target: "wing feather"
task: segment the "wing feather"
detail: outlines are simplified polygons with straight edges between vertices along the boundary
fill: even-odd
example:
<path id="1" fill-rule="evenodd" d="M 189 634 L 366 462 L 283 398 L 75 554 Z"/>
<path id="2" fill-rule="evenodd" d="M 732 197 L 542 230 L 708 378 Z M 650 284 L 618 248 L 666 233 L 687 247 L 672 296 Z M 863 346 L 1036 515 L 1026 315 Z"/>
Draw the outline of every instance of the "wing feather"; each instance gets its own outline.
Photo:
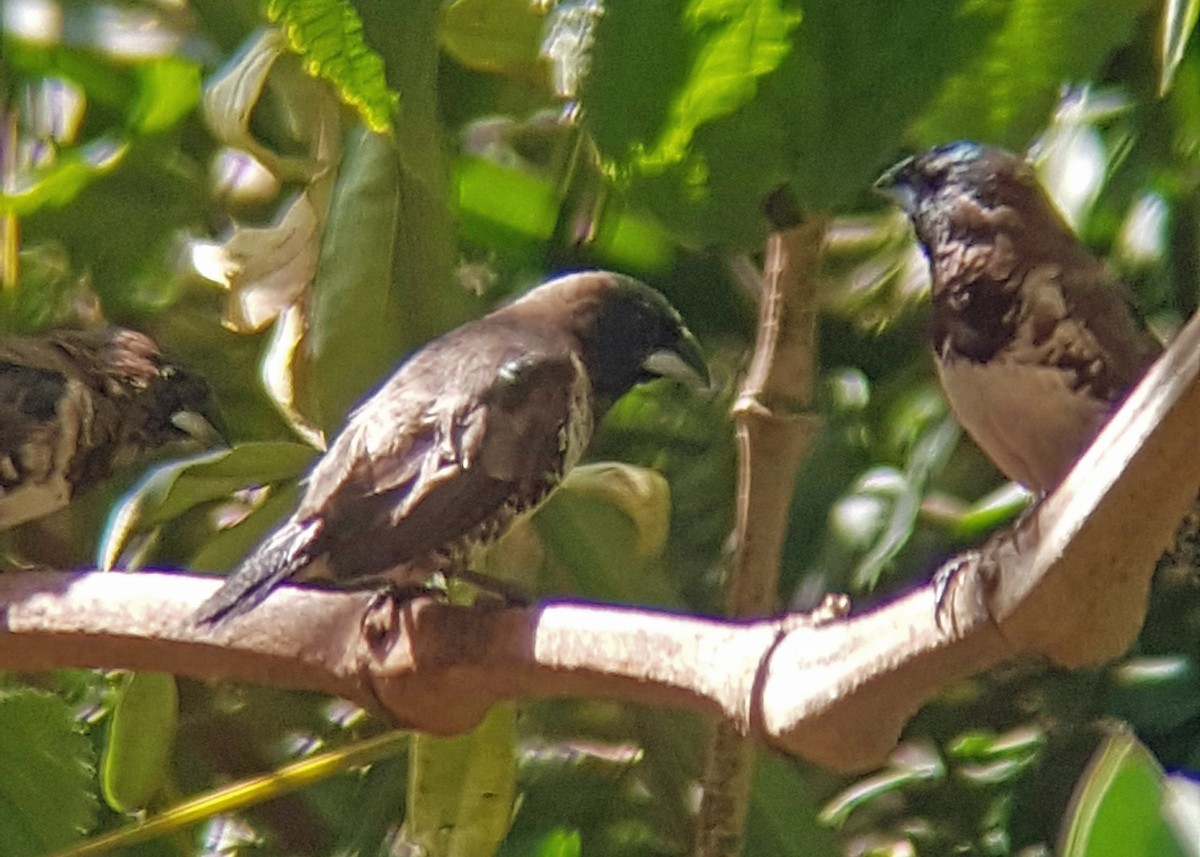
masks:
<path id="1" fill-rule="evenodd" d="M 464 327 L 422 349 L 350 415 L 344 428 L 309 476 L 300 506 L 286 527 L 294 534 L 304 533 L 301 550 L 272 538 L 242 566 L 254 570 L 251 588 L 257 600 L 285 578 L 304 574 L 297 562 L 321 562 L 335 580 L 375 577 L 403 566 L 422 566 L 432 559 L 453 555 L 471 541 L 486 541 L 499 535 L 516 515 L 539 504 L 586 447 L 592 431 L 591 388 L 582 362 L 559 332 L 493 331 L 478 323 Z"/>
<path id="2" fill-rule="evenodd" d="M 492 387 L 479 397 L 442 397 L 403 438 L 394 439 L 387 455 L 367 455 L 355 474 L 342 481 L 342 491 L 332 498 L 339 521 L 328 528 L 327 549 L 336 574 L 378 574 L 390 567 L 423 560 L 430 555 L 453 550 L 462 541 L 486 541 L 500 534 L 516 515 L 540 504 L 578 454 L 568 441 L 585 444 L 591 433 L 592 412 L 579 404 L 590 390 L 580 364 L 569 356 L 526 355 L 505 365 Z M 383 436 L 364 423 L 355 423 L 354 433 L 377 440 Z M 353 502 L 344 492 L 351 483 L 356 483 Z M 371 443 L 362 441 L 364 451 Z"/>

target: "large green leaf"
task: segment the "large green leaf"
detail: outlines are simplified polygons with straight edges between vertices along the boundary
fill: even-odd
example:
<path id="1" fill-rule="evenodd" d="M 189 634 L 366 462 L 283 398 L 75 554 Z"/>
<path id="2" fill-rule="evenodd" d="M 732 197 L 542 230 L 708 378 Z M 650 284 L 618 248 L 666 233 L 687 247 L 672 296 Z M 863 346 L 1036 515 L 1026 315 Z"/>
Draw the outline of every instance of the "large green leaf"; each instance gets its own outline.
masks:
<path id="1" fill-rule="evenodd" d="M 862 196 L 870 180 L 915 128 L 922 143 L 968 136 L 1021 146 L 1047 118 L 1064 83 L 1089 77 L 1128 35 L 1144 4 L 1135 0 L 1105 0 L 1101 10 L 1085 0 L 1067 2 L 978 0 L 880 0 L 854 4 L 825 0 L 798 5 L 787 0 L 679 0 L 651 3 L 610 2 L 596 32 L 593 69 L 582 98 L 601 155 L 629 190 L 685 239 L 736 247 L 759 239 L 769 226 L 761 210 L 767 194 L 778 184 L 790 184 L 803 210 L 832 210 Z"/>
<path id="2" fill-rule="evenodd" d="M 179 717 L 178 694 L 175 677 L 168 673 L 127 673 L 122 678 L 109 723 L 107 745 L 104 752 L 101 785 L 106 802 L 118 812 L 133 812 L 147 807 L 168 782 Z"/>
<path id="3" fill-rule="evenodd" d="M 1148 9 L 1145 0 L 981 0 L 976 5 L 1002 17 L 999 29 L 942 89 L 929 113 L 916 126 L 916 137 L 923 145 L 959 138 L 979 139 L 1021 150 L 1045 123 L 1058 98 L 1063 84 L 1094 78 L 1114 50 L 1131 36 L 1138 18 Z"/>
<path id="4" fill-rule="evenodd" d="M 776 70 L 792 48 L 790 35 L 800 20 L 800 14 L 791 4 L 777 0 L 691 0 L 684 9 L 681 23 L 692 47 L 689 66 L 679 88 L 673 95 L 666 119 L 657 138 L 644 148 L 638 147 L 632 155 L 636 167 L 652 173 L 659 167 L 684 162 L 696 128 L 734 113 L 754 98 L 760 78 Z"/>
<path id="5" fill-rule="evenodd" d="M 410 775 L 405 831 L 408 839 L 431 857 L 487 857 L 494 853 L 510 827 L 516 790 L 515 744 L 516 740 L 516 706 L 510 702 L 494 705 L 481 724 L 469 733 L 451 738 L 437 738 L 420 734 L 413 737 L 410 752 Z"/>
<path id="6" fill-rule="evenodd" d="M 81 732 L 73 711 L 58 697 L 32 690 L 0 692 L 0 803 L 0 853 L 8 857 L 37 857 L 75 842 L 94 824 L 97 806 L 93 791 L 94 759 L 91 744 Z"/>
<path id="7" fill-rule="evenodd" d="M 397 149 L 392 139 L 359 126 L 351 131 L 343 146 L 344 158 L 332 196 L 313 288 L 309 354 L 310 412 L 327 433 L 338 426 L 350 406 L 396 362 L 404 344 L 400 318 L 405 295 L 393 285 L 397 262 L 393 243 L 401 206 Z"/>
<path id="8" fill-rule="evenodd" d="M 1102 743 L 1077 784 L 1070 811 L 1063 821 L 1062 839 L 1056 852 L 1064 857 L 1189 857 L 1196 853 L 1195 843 L 1180 839 L 1188 825 L 1174 825 L 1168 813 L 1170 785 L 1158 763 L 1145 747 L 1130 732 L 1119 732 Z M 1192 805 L 1190 812 L 1194 816 L 1196 807 Z"/>
<path id="9" fill-rule="evenodd" d="M 790 181 L 805 208 L 830 209 L 860 191 L 948 75 L 959 68 L 999 22 L 997 14 L 967 0 L 950 4 L 918 0 L 856 4 L 817 2 L 800 6 L 787 0 L 678 1 L 669 3 L 610 3 L 597 30 L 594 67 L 583 98 L 601 153 L 641 199 L 684 237 L 730 246 L 758 240 L 769 226 L 761 211 L 768 191 Z"/>
<path id="10" fill-rule="evenodd" d="M 100 568 L 112 568 L 130 540 L 135 534 L 149 531 L 180 516 L 196 506 L 229 497 L 233 492 L 244 488 L 269 484 L 295 477 L 305 468 L 314 454 L 312 448 L 302 444 L 282 442 L 261 442 L 238 445 L 235 449 L 217 451 L 160 465 L 149 472 L 129 491 L 114 510 L 97 551 Z"/>
<path id="11" fill-rule="evenodd" d="M 796 46 L 766 94 L 785 129 L 790 181 L 803 209 L 829 210 L 865 194 L 872 179 L 899 146 L 910 124 L 923 113 L 948 76 L 957 72 L 986 46 L 1002 20 L 1000 7 L 975 0 L 872 0 L 863 4 L 822 0 L 805 6 L 805 19 L 796 34 Z"/>

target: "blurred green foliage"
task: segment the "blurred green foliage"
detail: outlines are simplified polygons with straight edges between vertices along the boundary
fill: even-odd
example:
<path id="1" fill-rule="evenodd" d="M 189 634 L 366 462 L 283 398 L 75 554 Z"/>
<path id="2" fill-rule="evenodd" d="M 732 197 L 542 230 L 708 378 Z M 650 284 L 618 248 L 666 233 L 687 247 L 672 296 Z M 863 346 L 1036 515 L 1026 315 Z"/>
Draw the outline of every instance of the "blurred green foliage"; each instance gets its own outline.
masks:
<path id="1" fill-rule="evenodd" d="M 1073 208 L 1081 235 L 1122 273 L 1149 324 L 1167 334 L 1200 302 L 1200 49 L 1192 35 L 1196 3 L 1119 0 L 605 0 L 537 4 L 516 0 L 312 0 L 269 4 L 296 55 L 251 50 L 269 19 L 262 5 L 230 0 L 169 4 L 4 0 L 0 51 L 3 255 L 0 329 L 22 331 L 107 319 L 144 328 L 211 380 L 238 445 L 234 451 L 118 477 L 62 514 L 11 534 L 22 555 L 60 566 L 97 557 L 223 571 L 292 505 L 296 478 L 311 454 L 293 428 L 334 429 L 348 407 L 410 348 L 558 270 L 603 265 L 643 277 L 669 295 L 710 350 L 717 384 L 704 396 L 657 384 L 623 399 L 601 427 L 591 457 L 657 469 L 670 491 L 638 507 L 593 490 L 563 494 L 540 517 L 515 556 L 536 559 L 543 590 L 702 611 L 717 609 L 733 515 L 735 459 L 728 409 L 754 339 L 755 299 L 745 277 L 772 226 L 763 201 L 784 188 L 803 211 L 834 216 L 822 286 L 820 438 L 795 487 L 779 602 L 804 609 L 829 590 L 853 590 L 865 604 L 910 584 L 1023 505 L 954 425 L 930 375 L 921 314 L 925 269 L 901 219 L 869 194 L 870 180 L 907 150 L 962 137 L 1034 150 L 1052 191 L 1067 192 L 1064 164 L 1093 177 Z M 963 683 L 918 714 L 888 769 L 861 780 L 838 778 L 795 761 L 764 756 L 754 782 L 744 854 L 979 854 L 1114 854 L 1115 838 L 1135 822 L 1143 842 L 1174 842 L 1158 797 L 1189 792 L 1161 771 L 1200 772 L 1200 580 L 1190 562 L 1163 563 L 1144 636 L 1124 660 L 1105 669 L 1068 673 L 1026 663 Z M 502 855 L 686 854 L 706 730 L 698 717 L 589 701 L 532 703 L 487 739 L 487 781 L 414 774 L 403 751 L 347 762 L 318 783 L 119 850 L 144 855 L 233 849 L 263 854 L 404 853 L 414 834 L 404 815 L 462 829 L 447 853 L 486 853 L 506 817 L 490 815 L 484 836 L 459 811 L 484 794 L 518 793 Z M 387 727 L 359 710 L 307 694 L 179 681 L 177 717 L 142 754 L 130 741 L 129 678 L 69 670 L 49 676 L 6 677 L 0 692 L 0 855 L 34 855 L 126 826 L 123 810 L 211 792 L 219 784 L 359 745 Z M 237 229 L 252 240 L 220 288 L 201 257 L 221 259 Z M 422 744 L 422 771 L 467 764 Z M 652 557 L 637 546 L 666 517 L 670 536 Z M 1135 821 L 1111 821 L 1112 789 Z M 232 153 L 231 127 L 258 161 Z M 303 229 L 281 215 L 302 199 Z M 304 313 L 301 333 L 286 329 L 292 307 Z"/>

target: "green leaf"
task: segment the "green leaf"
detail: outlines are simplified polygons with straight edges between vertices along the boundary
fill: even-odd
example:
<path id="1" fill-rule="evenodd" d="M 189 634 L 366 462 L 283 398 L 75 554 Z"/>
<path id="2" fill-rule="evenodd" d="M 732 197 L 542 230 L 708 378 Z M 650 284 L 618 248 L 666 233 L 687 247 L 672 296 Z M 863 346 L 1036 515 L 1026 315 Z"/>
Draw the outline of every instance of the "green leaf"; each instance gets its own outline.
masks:
<path id="1" fill-rule="evenodd" d="M 170 57 L 139 65 L 136 70 L 139 86 L 138 92 L 130 107 L 130 124 L 138 132 L 148 134 L 163 132 L 175 126 L 200 103 L 201 95 L 200 68 L 196 63 L 176 57 Z"/>
<path id="2" fill-rule="evenodd" d="M 69 707 L 58 697 L 32 690 L 0 692 L 0 810 L 0 851 L 7 857 L 37 857 L 78 841 L 83 833 L 94 825 L 97 807 L 93 791 L 94 759 L 92 748 Z"/>
<path id="3" fill-rule="evenodd" d="M 637 536 L 632 548 L 639 557 L 652 557 L 660 554 L 667 540 L 671 512 L 670 489 L 665 478 L 655 470 L 614 462 L 599 462 L 575 468 L 564 481 L 560 490 L 575 497 L 609 504 L 623 512 L 634 525 Z"/>
<path id="4" fill-rule="evenodd" d="M 877 485 L 867 477 L 855 489 L 858 494 L 885 500 L 888 514 L 875 540 L 852 574 L 853 585 L 859 589 L 871 590 L 910 540 L 916 529 L 921 502 L 931 478 L 945 466 L 961 435 L 961 430 L 953 417 L 947 416 L 927 426 L 913 447 L 902 478 L 888 481 L 885 492 L 879 494 Z"/>
<path id="5" fill-rule="evenodd" d="M 949 76 L 960 71 L 978 52 L 983 51 L 1002 20 L 1002 7 L 977 0 L 877 0 L 868 4 L 825 2 L 806 6 L 806 18 L 797 32 L 797 47 L 770 89 L 775 109 L 780 110 L 791 164 L 790 183 L 803 209 L 829 210 L 859 196 L 900 145 L 911 123 L 923 113 Z"/>
<path id="6" fill-rule="evenodd" d="M 455 189 L 457 213 L 462 220 L 463 237 L 484 245 L 510 248 L 514 245 L 528 247 L 532 257 L 539 257 L 544 245 L 553 235 L 563 207 L 557 188 L 548 179 L 478 157 L 464 156 L 455 160 L 453 181 Z M 675 247 L 660 223 L 628 208 L 618 196 L 610 199 L 599 209 L 590 250 L 605 264 L 626 271 L 658 272 L 667 269 L 674 261 Z"/>
<path id="7" fill-rule="evenodd" d="M 79 87 L 92 112 L 101 105 L 119 112 L 124 118 L 124 128 L 111 127 L 81 144 L 74 137 L 57 141 L 57 152 L 48 166 L 21 176 L 16 188 L 0 195 L 0 213 L 27 217 L 47 207 L 54 208 L 70 204 L 87 187 L 115 170 L 123 161 L 136 135 L 160 133 L 174 127 L 193 110 L 200 98 L 200 71 L 197 63 L 176 57 L 156 58 L 125 67 L 94 53 L 66 45 L 49 50 L 35 50 L 27 45 L 17 45 L 10 52 L 15 65 L 31 75 L 66 78 Z"/>
<path id="8" fill-rule="evenodd" d="M 665 478 L 651 470 L 612 463 L 602 463 L 576 468 L 533 519 L 536 529 L 552 558 L 551 568 L 570 579 L 570 588 L 593 598 L 640 603 L 673 604 L 677 598 L 653 564 L 664 543 L 670 514 L 670 493 Z"/>
<path id="9" fill-rule="evenodd" d="M 456 160 L 454 178 L 458 213 L 463 218 L 465 236 L 478 242 L 493 242 L 501 245 L 515 241 L 544 242 L 552 235 L 559 215 L 559 201 L 556 190 L 549 181 L 519 170 L 499 165 L 483 158 L 463 157 Z"/>
<path id="10" fill-rule="evenodd" d="M 739 246 L 757 242 L 767 227 L 760 205 L 768 190 L 786 180 L 782 133 L 776 118 L 754 99 L 760 79 L 779 63 L 789 48 L 787 38 L 799 15 L 777 2 L 711 3 L 674 1 L 658 3 L 608 3 L 596 29 L 592 68 L 582 91 L 585 121 L 611 171 L 627 183 L 630 201 L 648 207 L 684 240 Z M 756 22 L 764 22 L 767 32 L 756 34 Z"/>
<path id="11" fill-rule="evenodd" d="M 268 484 L 295 477 L 306 468 L 315 453 L 310 446 L 285 442 L 245 443 L 229 450 L 222 450 L 164 464 L 153 469 L 130 490 L 115 508 L 97 550 L 98 564 L 101 568 L 112 568 L 131 536 L 172 520 L 200 504 L 222 499 L 243 488 Z"/>
<path id="12" fill-rule="evenodd" d="M 752 100 L 756 93 L 759 79 L 775 70 L 792 49 L 790 34 L 800 21 L 800 11 L 785 8 L 781 0 L 691 0 L 683 11 L 682 25 L 691 43 L 690 67 L 670 106 L 667 118 L 657 138 L 633 153 L 633 167 L 652 173 L 668 165 L 683 162 L 696 129 L 718 118 L 729 115 Z"/>
<path id="13" fill-rule="evenodd" d="M 368 766 L 381 759 L 389 759 L 402 752 L 409 742 L 408 732 L 393 731 L 346 746 L 311 755 L 299 761 L 279 767 L 267 773 L 239 781 L 198 795 L 128 826 L 95 837 L 69 853 L 90 855 L 124 853 L 134 846 L 161 837 L 169 836 L 218 815 L 235 813 L 297 791 L 318 785 L 332 778 Z"/>
<path id="14" fill-rule="evenodd" d="M 160 673 L 127 673 L 122 679 L 108 726 L 108 741 L 103 755 L 101 787 L 106 801 L 115 811 L 127 813 L 147 807 L 168 781 L 179 717 L 177 688 L 174 676 Z"/>
<path id="15" fill-rule="evenodd" d="M 926 748 L 917 748 L 918 752 L 895 754 L 889 766 L 880 772 L 858 780 L 832 799 L 820 812 L 819 819 L 822 824 L 837 828 L 844 826 L 854 812 L 880 798 L 902 792 L 915 786 L 925 786 L 945 780 L 947 776 L 946 766 L 936 753 Z"/>
<path id="16" fill-rule="evenodd" d="M 1113 668 L 1109 674 L 1104 710 L 1131 722 L 1141 735 L 1163 735 L 1184 727 L 1200 715 L 1200 670 L 1192 658 L 1181 654 L 1134 657 Z"/>
<path id="17" fill-rule="evenodd" d="M 546 834 L 538 844 L 534 853 L 538 857 L 582 857 L 582 839 L 578 830 L 561 828 L 555 828 Z"/>
<path id="18" fill-rule="evenodd" d="M 104 136 L 81 146 L 64 148 L 50 167 L 34 174 L 11 192 L 0 193 L 0 214 L 27 217 L 45 208 L 61 207 L 73 202 L 80 193 L 99 178 L 112 173 L 123 161 L 129 150 L 129 143 L 115 137 Z"/>
<path id="19" fill-rule="evenodd" d="M 961 541 L 975 542 L 1001 525 L 1009 522 L 1030 505 L 1032 498 L 1028 491 L 1015 482 L 1005 484 L 976 501 L 956 519 L 952 523 L 951 529 L 955 538 Z"/>
<path id="20" fill-rule="evenodd" d="M 1200 15 L 1200 0 L 1167 0 L 1163 3 L 1159 43 L 1159 82 L 1158 93 L 1160 97 L 1170 91 L 1178 68 L 1184 57 L 1186 47 Z"/>
<path id="21" fill-rule="evenodd" d="M 915 136 L 922 145 L 939 143 L 952 139 L 977 139 L 1018 149 L 1025 148 L 1050 115 L 1064 82 L 1094 78 L 1114 49 L 1127 41 L 1147 5 L 1139 0 L 980 0 L 976 6 L 1002 16 L 1002 25 L 987 45 L 981 45 L 967 65 L 944 86 L 931 110 L 918 123 Z"/>
<path id="22" fill-rule="evenodd" d="M 267 13 L 271 20 L 282 25 L 292 49 L 302 56 L 309 73 L 329 81 L 345 103 L 355 108 L 369 128 L 380 133 L 391 130 L 393 117 L 399 106 L 399 96 L 388 88 L 382 59 L 365 41 L 362 22 L 355 8 L 343 0 L 270 0 Z"/>
<path id="23" fill-rule="evenodd" d="M 492 707 L 482 723 L 468 734 L 451 738 L 437 738 L 422 734 L 413 736 L 410 752 L 410 779 L 405 827 L 408 838 L 430 857 L 473 857 L 494 854 L 510 828 L 516 789 L 515 743 L 516 739 L 516 706 L 510 703 L 500 703 Z"/>
<path id="24" fill-rule="evenodd" d="M 648 206 L 682 239 L 738 248 L 758 243 L 770 227 L 762 211 L 767 194 L 781 185 L 790 184 L 803 210 L 830 210 L 859 193 L 897 147 L 912 121 L 924 111 L 949 74 L 957 72 L 1002 21 L 1000 11 L 971 0 L 952 3 L 911 0 L 854 4 L 828 2 L 800 5 L 786 0 L 728 0 L 677 2 L 610 2 L 597 28 L 592 71 L 583 94 L 585 118 L 611 171 L 627 183 L 630 199 Z"/>
<path id="25" fill-rule="evenodd" d="M 454 279 L 453 272 L 461 260 L 456 223 L 452 212 L 444 114 L 447 105 L 438 99 L 443 59 L 437 40 L 442 0 L 412 0 L 404 3 L 367 4 L 362 7 L 369 31 L 389 40 L 386 55 L 389 72 L 404 95 L 404 121 L 397 124 L 394 132 L 400 167 L 398 190 L 400 206 L 390 246 L 393 257 L 392 284 L 400 307 L 399 322 L 405 348 L 413 348 L 480 312 L 477 298 Z"/>
<path id="26" fill-rule="evenodd" d="M 1044 731 L 1039 729 L 1022 727 L 1005 734 L 999 735 L 989 731 L 976 731 L 966 733 L 955 738 L 947 748 L 948 755 L 959 763 L 983 764 L 1004 760 L 1027 760 L 1042 750 L 1047 742 L 1047 737 Z"/>
<path id="27" fill-rule="evenodd" d="M 448 54 L 468 68 L 489 73 L 529 76 L 539 67 L 544 17 L 536 4 L 526 0 L 454 0 L 445 6 L 439 31 L 442 46 Z"/>
<path id="28" fill-rule="evenodd" d="M 815 795 L 802 770 L 795 764 L 775 754 L 759 752 L 755 761 L 752 788 L 746 826 L 746 840 L 742 854 L 769 854 L 775 857 L 833 857 L 844 853 L 832 832 L 817 821 L 818 807 Z"/>
<path id="29" fill-rule="evenodd" d="M 1196 852 L 1182 844 L 1164 812 L 1167 788 L 1162 769 L 1146 748 L 1128 731 L 1109 736 L 1097 750 L 1076 786 L 1069 813 L 1064 820 L 1060 845 L 1055 852 L 1063 857 L 1188 857 Z"/>
<path id="30" fill-rule="evenodd" d="M 189 561 L 188 568 L 194 571 L 224 571 L 233 567 L 236 562 L 246 555 L 271 530 L 290 514 L 297 507 L 300 486 L 295 483 L 289 483 L 275 489 L 267 500 L 236 526 L 219 531 L 206 540 L 202 548 Z"/>
<path id="31" fill-rule="evenodd" d="M 397 219 L 402 216 L 396 147 L 392 138 L 359 127 L 351 131 L 344 145 L 344 159 L 331 201 L 313 288 L 313 305 L 309 330 L 309 399 L 313 405 L 307 410 L 327 433 L 338 427 L 351 406 L 395 364 L 403 348 L 401 316 L 403 296 L 394 286 L 395 264 L 394 239 Z"/>

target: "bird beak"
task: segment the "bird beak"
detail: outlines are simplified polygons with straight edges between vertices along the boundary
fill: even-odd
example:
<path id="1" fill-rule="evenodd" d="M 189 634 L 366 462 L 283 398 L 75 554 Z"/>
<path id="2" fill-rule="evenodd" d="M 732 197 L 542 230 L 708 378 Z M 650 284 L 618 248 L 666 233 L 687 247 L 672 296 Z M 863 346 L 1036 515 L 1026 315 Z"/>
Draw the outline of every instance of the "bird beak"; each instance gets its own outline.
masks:
<path id="1" fill-rule="evenodd" d="M 673 348 L 659 350 L 652 353 L 643 361 L 642 366 L 645 371 L 653 376 L 668 378 L 706 389 L 711 383 L 708 367 L 699 343 L 692 333 L 684 328 L 678 342 Z"/>
<path id="2" fill-rule="evenodd" d="M 206 448 L 229 445 L 224 429 L 219 418 L 214 415 L 207 416 L 195 411 L 183 410 L 172 414 L 170 421 L 173 426 Z"/>
<path id="3" fill-rule="evenodd" d="M 880 176 L 872 186 L 875 191 L 899 206 L 904 212 L 909 213 L 914 210 L 916 203 L 916 190 L 912 181 L 912 172 L 913 158 L 910 157 L 895 165 Z"/>

